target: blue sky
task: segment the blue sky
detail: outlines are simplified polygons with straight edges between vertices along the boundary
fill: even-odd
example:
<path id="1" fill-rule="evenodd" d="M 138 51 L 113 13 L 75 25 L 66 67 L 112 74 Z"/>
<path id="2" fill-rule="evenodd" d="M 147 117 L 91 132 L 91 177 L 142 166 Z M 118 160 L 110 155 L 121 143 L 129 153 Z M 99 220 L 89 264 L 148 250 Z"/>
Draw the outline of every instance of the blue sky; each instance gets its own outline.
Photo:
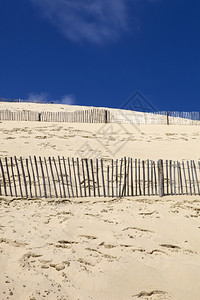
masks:
<path id="1" fill-rule="evenodd" d="M 121 107 L 126 99 L 136 91 L 140 91 L 153 106 L 160 110 L 178 110 L 185 111 L 200 110 L 200 2 L 196 0 L 190 1 L 180 0 L 40 0 L 0 0 L 0 98 L 45 99 L 71 104 L 116 107 Z"/>

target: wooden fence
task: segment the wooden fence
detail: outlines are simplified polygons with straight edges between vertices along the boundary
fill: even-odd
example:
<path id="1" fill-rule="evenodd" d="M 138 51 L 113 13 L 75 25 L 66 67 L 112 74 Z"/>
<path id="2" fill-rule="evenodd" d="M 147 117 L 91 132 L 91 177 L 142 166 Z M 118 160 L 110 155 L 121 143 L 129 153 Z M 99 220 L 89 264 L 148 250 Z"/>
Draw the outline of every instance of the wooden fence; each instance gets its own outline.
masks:
<path id="1" fill-rule="evenodd" d="M 87 109 L 89 110 L 84 110 L 69 112 L 37 112 L 28 110 L 16 111 L 4 110 L 0 110 L 0 121 L 31 121 L 54 122 L 65 122 L 88 123 L 109 123 L 110 121 L 110 111 L 103 109 Z"/>
<path id="2" fill-rule="evenodd" d="M 30 121 L 53 122 L 64 122 L 87 123 L 111 123 L 134 124 L 138 125 L 141 124 L 178 125 L 200 125 L 200 112 L 167 112 L 163 111 L 159 112 L 150 112 L 148 113 L 135 111 L 123 110 L 117 110 L 101 109 L 95 108 L 91 109 L 69 112 L 37 112 L 28 110 L 16 111 L 4 110 L 0 110 L 0 121 Z"/>
<path id="3" fill-rule="evenodd" d="M 62 157 L 57 158 L 53 157 L 44 158 L 40 157 L 18 158 L 15 156 L 11 157 L 0 158 L 0 195 L 24 198 L 63 198 L 86 197 L 107 197 L 142 196 L 157 195 L 161 196 L 168 195 L 200 195 L 200 161 L 196 165 L 194 160 L 183 162 L 167 160 L 165 161 L 161 160 L 157 161 L 134 159 L 125 157 L 120 159 L 113 160 L 68 158 Z"/>

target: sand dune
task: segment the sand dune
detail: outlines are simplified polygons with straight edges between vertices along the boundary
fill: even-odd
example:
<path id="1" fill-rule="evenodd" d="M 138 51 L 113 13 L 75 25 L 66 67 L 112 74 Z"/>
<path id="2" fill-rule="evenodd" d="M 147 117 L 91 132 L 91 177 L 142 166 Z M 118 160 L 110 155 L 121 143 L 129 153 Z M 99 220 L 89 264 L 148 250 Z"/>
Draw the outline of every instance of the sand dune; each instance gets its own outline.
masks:
<path id="1" fill-rule="evenodd" d="M 161 199 L 157 197 L 128 197 L 120 199 L 90 198 L 69 199 L 25 200 L 1 197 L 0 214 L 0 267 L 1 271 L 0 282 L 0 299 L 57 299 L 92 300 L 165 299 L 200 299 L 200 200 L 198 196 L 167 196 Z M 179 160 L 190 159 L 199 160 L 200 135 L 198 126 L 171 126 L 143 125 L 137 126 L 129 125 L 53 123 L 25 122 L 13 122 L 0 122 L 1 143 L 0 150 L 1 157 L 14 155 L 26 157 L 30 155 L 53 156 L 119 158 L 125 156 L 143 159 L 168 159 Z M 4 110 L 13 105 L 0 103 Z M 29 104 L 23 104 L 25 110 Z"/>

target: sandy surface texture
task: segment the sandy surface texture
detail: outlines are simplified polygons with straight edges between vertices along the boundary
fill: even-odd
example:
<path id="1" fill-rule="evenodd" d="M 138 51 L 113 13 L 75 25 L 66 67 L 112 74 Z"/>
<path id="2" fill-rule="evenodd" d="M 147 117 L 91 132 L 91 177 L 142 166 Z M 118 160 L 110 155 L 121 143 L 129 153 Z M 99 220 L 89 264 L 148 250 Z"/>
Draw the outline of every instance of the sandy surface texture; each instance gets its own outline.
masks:
<path id="1" fill-rule="evenodd" d="M 200 225 L 199 221 L 200 213 L 200 202 L 199 198 L 190 199 L 181 197 L 160 199 L 156 197 L 141 198 L 112 199 L 106 200 L 101 198 L 59 202 L 55 201 L 23 201 L 19 199 L 14 201 L 1 199 L 0 216 L 1 220 L 0 235 L 0 251 L 1 255 L 0 266 L 1 272 L 0 283 L 1 287 L 0 299 L 100 299 L 181 299 L 200 299 Z"/>
<path id="2" fill-rule="evenodd" d="M 2 121 L 0 125 L 1 144 L 0 149 L 0 156 L 12 156 L 14 155 L 26 157 L 30 155 L 53 156 L 57 156 L 91 158 L 97 157 L 100 158 L 120 158 L 124 156 L 141 159 L 163 159 L 182 160 L 189 159 L 200 160 L 200 155 L 197 149 L 200 149 L 200 133 L 199 126 L 195 125 L 146 125 L 114 124 L 89 124 L 32 122 Z"/>

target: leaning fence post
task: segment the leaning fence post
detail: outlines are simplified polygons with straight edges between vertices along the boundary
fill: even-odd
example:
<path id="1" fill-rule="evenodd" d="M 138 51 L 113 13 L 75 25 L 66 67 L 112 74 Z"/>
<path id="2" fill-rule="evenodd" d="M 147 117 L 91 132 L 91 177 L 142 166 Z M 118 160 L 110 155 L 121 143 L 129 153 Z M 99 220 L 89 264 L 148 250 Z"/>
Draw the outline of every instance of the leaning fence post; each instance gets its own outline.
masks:
<path id="1" fill-rule="evenodd" d="M 164 179 L 163 164 L 163 160 L 160 159 L 158 162 L 158 175 L 159 191 L 159 196 L 162 197 L 164 196 Z"/>

